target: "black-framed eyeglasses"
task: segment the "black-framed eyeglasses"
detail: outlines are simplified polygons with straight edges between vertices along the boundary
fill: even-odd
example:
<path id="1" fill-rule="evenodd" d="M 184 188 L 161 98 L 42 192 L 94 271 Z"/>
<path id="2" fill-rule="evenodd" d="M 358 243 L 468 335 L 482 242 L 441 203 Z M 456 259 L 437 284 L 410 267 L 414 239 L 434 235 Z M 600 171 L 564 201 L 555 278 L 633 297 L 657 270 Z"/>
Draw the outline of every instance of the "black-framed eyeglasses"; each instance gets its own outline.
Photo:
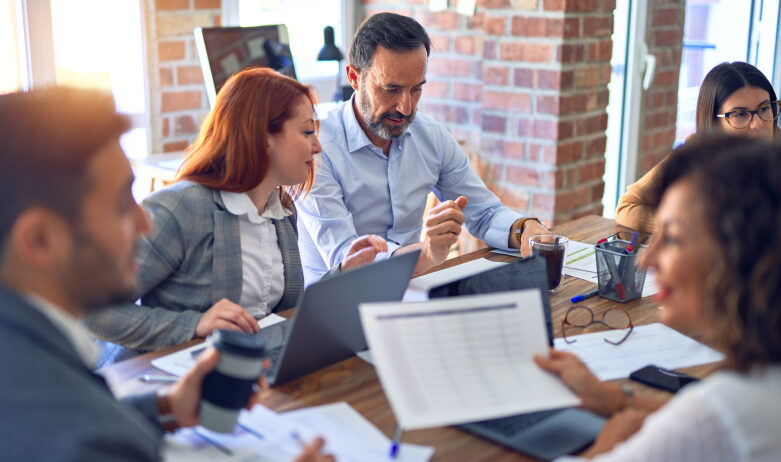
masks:
<path id="1" fill-rule="evenodd" d="M 756 114 L 762 121 L 771 122 L 779 116 L 779 106 L 781 100 L 761 104 L 756 110 L 741 109 L 727 112 L 723 114 L 717 114 L 716 118 L 724 118 L 730 126 L 737 129 L 741 129 L 747 127 L 753 119 Z"/>
<path id="2" fill-rule="evenodd" d="M 633 329 L 631 318 L 627 312 L 622 309 L 609 309 L 604 312 L 601 320 L 595 320 L 595 315 L 591 309 L 583 305 L 574 305 L 568 310 L 562 323 L 562 332 L 565 342 L 569 344 L 576 342 L 576 339 L 571 339 L 567 337 L 567 329 L 583 329 L 594 324 L 602 324 L 610 329 L 626 331 L 622 334 L 610 338 L 604 338 L 605 342 L 615 345 L 619 345 L 625 341 L 631 333 Z"/>

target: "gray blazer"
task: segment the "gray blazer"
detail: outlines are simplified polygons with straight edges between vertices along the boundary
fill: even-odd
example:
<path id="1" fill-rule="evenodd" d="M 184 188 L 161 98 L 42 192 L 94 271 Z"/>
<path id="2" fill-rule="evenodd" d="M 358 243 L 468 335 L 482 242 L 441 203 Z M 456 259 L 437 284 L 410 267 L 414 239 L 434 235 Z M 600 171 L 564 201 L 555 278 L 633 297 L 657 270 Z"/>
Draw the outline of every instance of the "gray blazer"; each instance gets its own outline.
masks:
<path id="1" fill-rule="evenodd" d="M 150 213 L 153 224 L 151 232 L 140 241 L 136 256 L 138 271 L 138 294 L 142 305 L 129 304 L 112 307 L 93 314 L 86 319 L 87 324 L 99 338 L 141 351 L 155 350 L 187 341 L 194 337 L 196 327 L 203 313 L 223 297 L 239 304 L 242 288 L 242 268 L 239 219 L 225 209 L 219 191 L 184 180 L 157 192 L 144 201 L 143 206 Z M 304 287 L 297 241 L 296 214 L 280 220 L 273 220 L 283 261 L 285 286 L 282 298 L 272 310 L 277 311 L 294 307 Z"/>
<path id="2" fill-rule="evenodd" d="M 157 409 L 155 392 L 140 396 L 132 400 L 136 410 L 115 400 L 102 377 L 91 372 L 79 357 L 70 341 L 39 311 L 6 287 L 0 286 L 0 403 L 0 461 L 158 461 L 162 440 L 162 432 L 157 421 Z"/>

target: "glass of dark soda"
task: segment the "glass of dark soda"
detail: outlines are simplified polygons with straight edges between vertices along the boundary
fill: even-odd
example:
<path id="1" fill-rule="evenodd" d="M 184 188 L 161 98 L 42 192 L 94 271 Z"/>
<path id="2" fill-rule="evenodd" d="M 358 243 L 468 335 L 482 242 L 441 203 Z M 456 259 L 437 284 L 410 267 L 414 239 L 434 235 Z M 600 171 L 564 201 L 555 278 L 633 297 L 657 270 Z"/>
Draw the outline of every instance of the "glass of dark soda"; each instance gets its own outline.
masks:
<path id="1" fill-rule="evenodd" d="M 551 294 L 557 293 L 562 277 L 562 272 L 564 259 L 568 241 L 566 237 L 558 235 L 544 234 L 530 236 L 530 247 L 532 255 L 541 255 L 546 261 L 549 290 Z"/>

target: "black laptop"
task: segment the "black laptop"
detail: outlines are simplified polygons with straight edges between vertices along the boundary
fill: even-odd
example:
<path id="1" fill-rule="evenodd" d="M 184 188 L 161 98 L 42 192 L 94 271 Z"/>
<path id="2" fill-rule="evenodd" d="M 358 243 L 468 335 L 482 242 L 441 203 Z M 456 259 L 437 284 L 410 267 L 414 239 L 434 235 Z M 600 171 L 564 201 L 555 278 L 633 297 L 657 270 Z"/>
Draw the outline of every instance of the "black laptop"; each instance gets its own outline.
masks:
<path id="1" fill-rule="evenodd" d="M 272 359 L 272 366 L 267 376 L 270 385 L 279 385 L 347 358 L 366 349 L 367 345 L 360 320 L 358 305 L 362 303 L 401 301 L 418 260 L 419 250 L 345 272 L 324 280 L 319 281 L 307 287 L 299 302 L 294 316 L 290 319 L 262 329 L 259 333 L 266 343 L 267 355 Z"/>
<path id="2" fill-rule="evenodd" d="M 471 433 L 542 460 L 551 460 L 564 455 L 575 453 L 589 446 L 600 432 L 605 419 L 590 412 L 575 408 L 567 408 L 529 413 L 459 425 L 459 427 Z M 535 288 L 540 289 L 542 297 L 549 344 L 553 346 L 553 332 L 545 260 L 540 257 L 530 257 L 457 281 L 430 292 L 429 297 L 468 295 Z"/>

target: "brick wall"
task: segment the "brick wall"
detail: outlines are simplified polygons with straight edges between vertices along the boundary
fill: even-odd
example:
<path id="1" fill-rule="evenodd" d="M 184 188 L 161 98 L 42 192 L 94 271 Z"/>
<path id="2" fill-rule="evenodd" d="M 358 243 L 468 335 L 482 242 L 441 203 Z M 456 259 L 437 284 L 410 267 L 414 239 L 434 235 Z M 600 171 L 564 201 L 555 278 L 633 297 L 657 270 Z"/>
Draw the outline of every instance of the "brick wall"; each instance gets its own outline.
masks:
<path id="1" fill-rule="evenodd" d="M 478 169 L 490 188 L 510 207 L 542 218 L 549 224 L 567 221 L 586 214 L 601 214 L 602 206 L 605 136 L 612 41 L 614 0 L 478 0 L 476 14 L 471 17 L 457 15 L 452 2 L 449 10 L 431 13 L 423 0 L 364 0 L 366 16 L 379 11 L 392 11 L 413 16 L 424 25 L 432 38 L 433 46 L 421 110 L 445 123 L 457 139 L 479 147 Z"/>
<path id="2" fill-rule="evenodd" d="M 208 111 L 208 102 L 193 37 L 193 28 L 200 26 L 220 26 L 221 0 L 155 0 L 146 2 L 146 17 L 150 90 L 152 153 L 181 150 L 188 146 L 196 137 L 202 121 Z"/>
<path id="3" fill-rule="evenodd" d="M 647 20 L 647 43 L 650 53 L 657 57 L 656 73 L 652 86 L 645 93 L 643 99 L 642 118 L 640 122 L 640 145 L 638 152 L 637 172 L 638 178 L 671 152 L 675 139 L 675 128 L 677 112 L 679 75 L 680 68 L 685 15 L 685 0 L 657 0 L 650 5 Z"/>

